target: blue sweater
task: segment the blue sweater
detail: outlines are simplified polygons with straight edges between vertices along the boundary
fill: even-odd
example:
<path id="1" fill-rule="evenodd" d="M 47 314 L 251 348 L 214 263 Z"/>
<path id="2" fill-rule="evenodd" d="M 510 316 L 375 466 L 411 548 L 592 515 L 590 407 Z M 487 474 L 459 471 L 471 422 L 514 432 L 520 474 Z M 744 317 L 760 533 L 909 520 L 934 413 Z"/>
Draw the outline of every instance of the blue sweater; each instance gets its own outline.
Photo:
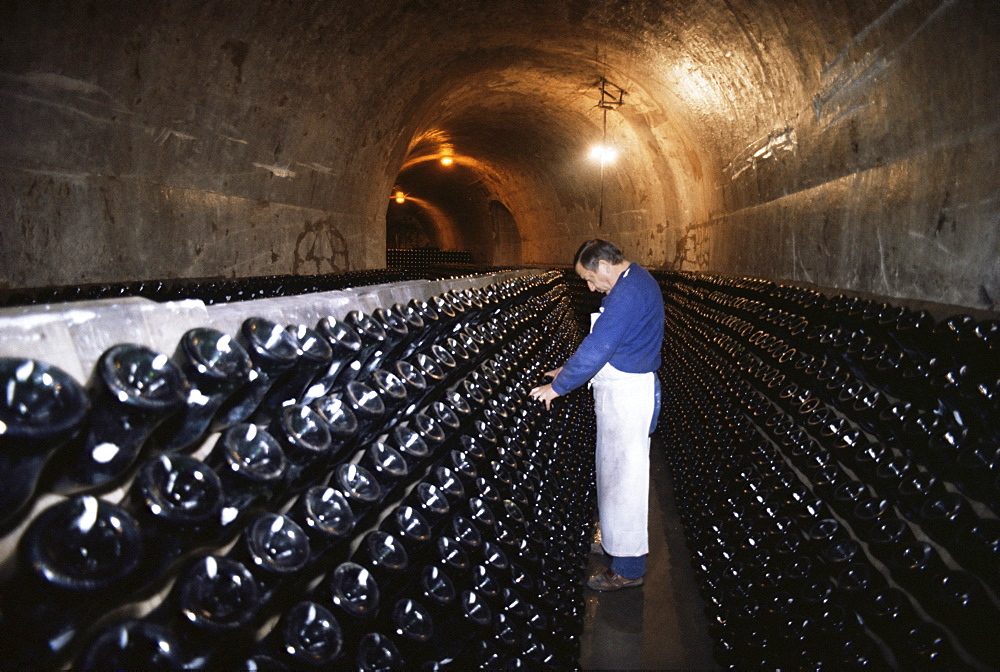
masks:
<path id="1" fill-rule="evenodd" d="M 655 279 L 644 268 L 633 262 L 622 274 L 602 302 L 602 313 L 595 323 L 592 331 L 583 341 L 577 350 L 565 363 L 561 372 L 551 384 L 558 394 L 563 395 L 581 386 L 589 380 L 607 363 L 624 372 L 633 373 L 645 373 L 657 370 L 661 362 L 660 355 L 664 326 L 664 310 L 662 293 Z"/>

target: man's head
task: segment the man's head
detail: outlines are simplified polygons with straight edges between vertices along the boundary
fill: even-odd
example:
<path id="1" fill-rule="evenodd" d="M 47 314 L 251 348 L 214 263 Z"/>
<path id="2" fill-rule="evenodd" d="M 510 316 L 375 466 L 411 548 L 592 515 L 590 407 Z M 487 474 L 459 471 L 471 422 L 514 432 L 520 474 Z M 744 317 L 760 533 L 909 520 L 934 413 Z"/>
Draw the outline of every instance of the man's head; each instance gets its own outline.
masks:
<path id="1" fill-rule="evenodd" d="M 599 239 L 592 239 L 584 242 L 577 251 L 574 258 L 574 266 L 578 275 L 587 282 L 590 290 L 607 294 L 613 287 L 627 262 L 620 249 L 612 243 Z"/>

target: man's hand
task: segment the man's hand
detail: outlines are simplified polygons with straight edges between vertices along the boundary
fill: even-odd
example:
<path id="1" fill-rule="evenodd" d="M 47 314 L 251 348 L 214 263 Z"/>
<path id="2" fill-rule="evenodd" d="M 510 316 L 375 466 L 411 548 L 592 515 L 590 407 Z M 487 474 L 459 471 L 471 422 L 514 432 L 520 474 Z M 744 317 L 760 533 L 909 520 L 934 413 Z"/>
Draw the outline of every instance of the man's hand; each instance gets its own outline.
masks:
<path id="1" fill-rule="evenodd" d="M 550 405 L 553 400 L 561 395 L 554 390 L 551 384 L 546 384 L 533 388 L 529 393 L 529 397 L 544 402 L 547 411 L 550 409 Z"/>
<path id="2" fill-rule="evenodd" d="M 560 373 L 564 368 L 561 366 L 553 370 L 547 372 L 542 375 L 548 378 L 555 379 Z"/>

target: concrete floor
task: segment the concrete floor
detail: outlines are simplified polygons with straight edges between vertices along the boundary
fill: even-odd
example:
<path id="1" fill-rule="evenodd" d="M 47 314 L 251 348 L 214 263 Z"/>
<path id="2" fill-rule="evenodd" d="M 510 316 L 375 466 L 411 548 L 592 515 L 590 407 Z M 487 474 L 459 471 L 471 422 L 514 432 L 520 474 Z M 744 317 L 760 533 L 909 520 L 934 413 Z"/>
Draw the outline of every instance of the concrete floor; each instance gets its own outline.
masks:
<path id="1" fill-rule="evenodd" d="M 713 642 L 708 633 L 708 622 L 703 610 L 703 603 L 697 589 L 683 532 L 674 501 L 671 478 L 666 465 L 662 446 L 655 442 L 651 450 L 651 472 L 649 532 L 650 551 L 645 584 L 640 588 L 602 594 L 587 588 L 584 630 L 581 645 L 580 667 L 585 670 L 622 669 L 668 670 L 720 669 L 712 656 Z M 608 564 L 607 556 L 591 555 L 587 576 L 601 572 Z"/>

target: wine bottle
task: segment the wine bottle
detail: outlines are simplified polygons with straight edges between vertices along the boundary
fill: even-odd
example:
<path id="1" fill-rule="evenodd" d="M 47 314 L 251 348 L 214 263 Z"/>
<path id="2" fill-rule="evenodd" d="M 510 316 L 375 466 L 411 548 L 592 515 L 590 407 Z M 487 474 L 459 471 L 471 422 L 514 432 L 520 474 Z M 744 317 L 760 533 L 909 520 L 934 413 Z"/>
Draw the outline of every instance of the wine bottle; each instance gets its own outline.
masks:
<path id="1" fill-rule="evenodd" d="M 253 366 L 249 381 L 223 403 L 212 422 L 211 431 L 221 431 L 247 420 L 260 405 L 268 391 L 282 375 L 294 367 L 302 353 L 301 347 L 294 335 L 277 324 L 262 317 L 251 317 L 244 320 L 235 339 L 249 354 Z"/>
<path id="2" fill-rule="evenodd" d="M 206 461 L 218 475 L 222 484 L 224 496 L 223 525 L 230 524 L 244 511 L 255 506 L 261 506 L 275 500 L 284 493 L 285 476 L 288 469 L 288 461 L 280 445 L 269 433 L 252 424 L 237 424 L 224 432 Z"/>
<path id="3" fill-rule="evenodd" d="M 363 527 L 377 512 L 375 505 L 383 499 L 383 492 L 380 484 L 376 478 L 365 468 L 352 463 L 344 463 L 335 468 L 330 482 L 331 486 L 339 490 L 345 497 L 350 505 L 354 518 L 356 527 Z"/>
<path id="4" fill-rule="evenodd" d="M 308 537 L 311 554 L 309 565 L 316 566 L 333 552 L 334 547 L 338 545 L 346 546 L 355 527 L 354 515 L 347 499 L 342 492 L 332 487 L 317 485 L 309 488 L 299 496 L 289 511 L 289 516 L 301 527 Z"/>
<path id="5" fill-rule="evenodd" d="M 327 425 L 331 443 L 329 451 L 331 459 L 335 460 L 349 451 L 355 444 L 359 427 L 357 418 L 348 406 L 341 395 L 333 394 L 314 399 L 309 405 L 312 409 L 316 411 Z"/>
<path id="6" fill-rule="evenodd" d="M 12 527 L 22 518 L 34 495 L 43 469 L 56 450 L 80 432 L 90 410 L 90 401 L 81 385 L 62 369 L 32 359 L 0 358 L 0 387 L 6 391 L 0 398 L 0 533 Z"/>
<path id="7" fill-rule="evenodd" d="M 273 629 L 256 648 L 269 654 L 270 659 L 288 664 L 286 669 L 327 669 L 330 665 L 341 664 L 345 646 L 343 631 L 330 609 L 312 600 L 301 600 L 285 611 Z"/>
<path id="8" fill-rule="evenodd" d="M 293 325 L 286 328 L 298 344 L 300 354 L 292 368 L 279 376 L 275 382 L 268 390 L 252 417 L 256 424 L 267 424 L 279 413 L 281 408 L 297 403 L 306 404 L 326 392 L 321 384 L 319 389 L 310 391 L 310 387 L 315 379 L 328 371 L 334 356 L 333 350 L 328 341 L 315 330 L 304 325 Z"/>
<path id="9" fill-rule="evenodd" d="M 296 575 L 308 565 L 312 555 L 308 537 L 300 526 L 288 515 L 262 511 L 250 522 L 228 556 L 239 561 L 250 570 L 258 585 L 258 603 L 263 606 L 271 602 L 277 593 L 297 579 Z"/>
<path id="10" fill-rule="evenodd" d="M 88 495 L 78 495 L 49 506 L 33 519 L 17 545 L 17 573 L 4 585 L 0 610 L 4 616 L 4 647 L 12 647 L 3 654 L 5 662 L 16 666 L 39 665 L 46 667 L 58 666 L 81 631 L 107 608 L 129 594 L 139 579 L 138 574 L 145 557 L 141 530 L 135 518 L 121 507 Z"/>
<path id="11" fill-rule="evenodd" d="M 171 415 L 180 411 L 184 404 L 189 386 L 180 369 L 167 356 L 140 345 L 121 344 L 105 350 L 100 357 L 88 384 L 88 392 L 93 405 L 87 429 L 80 439 L 65 445 L 50 463 L 57 467 L 51 489 L 61 494 L 91 492 L 110 487 L 126 478 L 153 430 Z"/>
<path id="12" fill-rule="evenodd" d="M 298 405 L 290 405 L 282 408 L 269 427 L 269 433 L 279 442 L 288 461 L 288 468 L 285 479 L 292 491 L 297 492 L 308 486 L 325 473 L 333 457 L 330 450 L 332 443 L 328 425 L 318 413 L 308 406 Z"/>
<path id="13" fill-rule="evenodd" d="M 261 604 L 259 585 L 245 565 L 231 558 L 208 555 L 194 561 L 181 575 L 164 603 L 146 619 L 164 624 L 176 633 L 188 657 L 188 665 L 194 668 L 224 667 L 252 643 L 252 632 L 248 627 L 253 623 Z"/>
<path id="14" fill-rule="evenodd" d="M 146 584 L 151 584 L 164 575 L 175 560 L 199 544 L 210 543 L 218 537 L 223 528 L 222 511 L 224 502 L 221 479 L 203 462 L 186 455 L 164 454 L 148 460 L 141 466 L 125 499 L 128 510 L 135 515 L 143 534 L 143 542 L 149 559 L 143 571 L 143 579 Z"/>
<path id="15" fill-rule="evenodd" d="M 91 670 L 103 669 L 179 671 L 187 668 L 180 644 L 172 632 L 165 627 L 154 623 L 133 619 L 105 627 L 86 644 L 74 667 Z"/>
<path id="16" fill-rule="evenodd" d="M 314 386 L 306 396 L 318 398 L 336 390 L 349 380 L 355 377 L 361 364 L 357 358 L 362 349 L 362 340 L 356 330 L 330 315 L 319 320 L 315 330 L 326 339 L 332 350 L 332 355 L 329 367 L 315 379 Z M 303 403 L 310 403 L 310 399 L 303 397 Z"/>
<path id="17" fill-rule="evenodd" d="M 199 441 L 207 433 L 213 418 L 223 403 L 238 390 L 249 382 L 252 365 L 249 355 L 239 342 L 217 330 L 209 328 L 194 328 L 186 332 L 179 341 L 172 358 L 190 384 L 185 406 L 180 413 L 170 418 L 159 427 L 150 441 L 162 451 L 181 451 L 195 449 Z"/>

